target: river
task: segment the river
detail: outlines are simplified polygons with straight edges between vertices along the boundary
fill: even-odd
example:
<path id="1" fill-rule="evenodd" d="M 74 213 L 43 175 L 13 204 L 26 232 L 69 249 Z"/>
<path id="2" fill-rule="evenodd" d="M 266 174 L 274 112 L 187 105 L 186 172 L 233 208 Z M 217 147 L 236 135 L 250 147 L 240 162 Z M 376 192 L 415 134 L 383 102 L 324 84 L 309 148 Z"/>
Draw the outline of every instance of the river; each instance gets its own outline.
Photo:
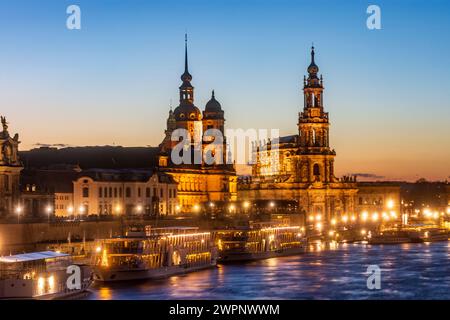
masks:
<path id="1" fill-rule="evenodd" d="M 86 299 L 129 299 L 133 300 L 150 299 L 198 299 L 202 300 L 221 299 L 450 299 L 450 241 L 428 244 L 411 244 L 374 246 L 361 244 L 342 244 L 331 249 L 315 251 L 296 256 L 277 258 L 238 264 L 220 265 L 216 268 L 156 281 L 94 285 Z M 368 265 L 378 265 L 381 269 L 381 289 L 368 290 L 366 273 Z"/>

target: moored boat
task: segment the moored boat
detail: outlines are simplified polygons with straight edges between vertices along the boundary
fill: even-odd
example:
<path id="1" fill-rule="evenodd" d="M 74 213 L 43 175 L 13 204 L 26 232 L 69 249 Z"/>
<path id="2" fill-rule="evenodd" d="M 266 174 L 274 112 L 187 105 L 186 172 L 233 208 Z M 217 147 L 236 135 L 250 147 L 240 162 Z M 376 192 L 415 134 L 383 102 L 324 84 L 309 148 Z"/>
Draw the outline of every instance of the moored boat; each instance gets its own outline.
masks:
<path id="1" fill-rule="evenodd" d="M 29 253 L 0 257 L 0 299 L 55 299 L 64 298 L 80 294 L 86 291 L 92 282 L 90 266 L 80 264 L 74 264 L 71 256 L 67 254 L 49 251 Z"/>
<path id="2" fill-rule="evenodd" d="M 271 223 L 253 223 L 248 226 L 237 228 L 219 230 L 215 231 L 215 241 L 219 250 L 219 261 L 224 262 L 245 261 L 271 258 L 273 257 L 293 255 L 302 253 L 306 251 L 306 239 L 302 233 L 302 228 L 298 226 L 279 225 Z"/>
<path id="3" fill-rule="evenodd" d="M 190 227 L 155 228 L 147 227 L 145 233 L 133 232 L 124 237 L 105 239 L 99 241 L 93 263 L 94 267 L 94 280 L 104 282 L 150 279 L 156 279 L 191 272 L 216 266 L 217 250 L 212 240 L 210 232 L 200 232 L 198 228 Z"/>

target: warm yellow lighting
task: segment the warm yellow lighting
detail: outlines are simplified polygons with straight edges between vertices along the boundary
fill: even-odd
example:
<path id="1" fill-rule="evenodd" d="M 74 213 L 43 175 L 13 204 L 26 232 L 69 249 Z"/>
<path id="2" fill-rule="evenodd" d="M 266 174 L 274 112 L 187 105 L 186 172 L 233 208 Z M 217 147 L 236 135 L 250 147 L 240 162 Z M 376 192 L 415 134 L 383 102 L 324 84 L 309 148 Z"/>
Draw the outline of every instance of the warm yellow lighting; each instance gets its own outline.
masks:
<path id="1" fill-rule="evenodd" d="M 176 204 L 175 210 L 178 212 L 181 210 L 181 206 L 177 205 Z"/>
<path id="2" fill-rule="evenodd" d="M 46 211 L 49 215 L 51 213 L 53 209 L 52 206 L 48 205 L 46 208 Z"/>
<path id="3" fill-rule="evenodd" d="M 439 214 L 436 210 L 433 214 L 433 218 L 436 219 L 440 218 L 439 217 Z"/>
<path id="4" fill-rule="evenodd" d="M 334 231 L 329 231 L 328 235 L 329 233 L 329 236 L 333 236 L 334 235 Z"/>
<path id="5" fill-rule="evenodd" d="M 309 221 L 314 221 L 314 216 L 310 215 L 312 216 L 309 216 Z"/>
<path id="6" fill-rule="evenodd" d="M 368 213 L 369 212 L 365 211 L 363 213 L 362 211 L 361 219 L 362 217 L 362 221 L 366 221 L 368 218 Z"/>
<path id="7" fill-rule="evenodd" d="M 390 198 L 387 202 L 387 208 L 389 209 L 393 209 L 394 207 L 394 201 L 391 199 Z"/>
<path id="8" fill-rule="evenodd" d="M 317 221 L 321 221 L 322 217 L 321 214 L 317 214 L 315 218 Z"/>
<path id="9" fill-rule="evenodd" d="M 69 206 L 67 210 L 69 214 L 72 214 L 74 210 L 73 206 Z"/>
<path id="10" fill-rule="evenodd" d="M 337 222 L 336 219 L 332 219 L 331 222 L 332 225 L 336 225 Z"/>
<path id="11" fill-rule="evenodd" d="M 448 209 L 446 211 L 449 216 L 450 214 L 450 206 L 446 208 Z"/>
<path id="12" fill-rule="evenodd" d="M 250 205 L 251 204 L 247 201 L 246 200 L 243 204 L 244 208 L 248 208 Z"/>
<path id="13" fill-rule="evenodd" d="M 345 224 L 348 220 L 348 217 L 349 216 L 345 215 L 342 217 L 342 220 Z"/>
<path id="14" fill-rule="evenodd" d="M 48 279 L 48 284 L 50 292 L 53 292 L 55 288 L 55 280 L 53 275 L 51 275 Z"/>
<path id="15" fill-rule="evenodd" d="M 143 206 L 142 205 L 138 205 L 136 206 L 136 210 L 138 213 L 142 213 L 143 209 Z"/>
<path id="16" fill-rule="evenodd" d="M 275 207 L 275 203 L 274 202 L 270 202 L 270 204 L 269 204 L 271 208 Z"/>
<path id="17" fill-rule="evenodd" d="M 372 217 L 372 221 L 374 221 L 374 222 L 378 220 L 379 216 L 378 213 L 374 212 L 376 213 L 373 213 L 371 219 Z"/>
<path id="18" fill-rule="evenodd" d="M 356 216 L 354 215 L 351 216 L 351 221 L 356 221 Z"/>
<path id="19" fill-rule="evenodd" d="M 17 214 L 20 214 L 22 211 L 22 207 L 19 205 L 18 205 L 15 210 Z"/>
<path id="20" fill-rule="evenodd" d="M 122 209 L 120 205 L 116 205 L 115 208 L 115 212 L 118 214 L 120 214 Z"/>
<path id="21" fill-rule="evenodd" d="M 193 207 L 193 209 L 196 213 L 197 212 L 200 210 L 200 206 L 197 204 L 196 203 Z"/>
<path id="22" fill-rule="evenodd" d="M 423 213 L 425 216 L 426 217 L 430 217 L 432 216 L 432 212 L 428 209 L 424 209 L 423 212 Z"/>
<path id="23" fill-rule="evenodd" d="M 394 219 L 398 218 L 397 217 L 397 213 L 394 211 L 390 211 L 390 216 Z"/>
<path id="24" fill-rule="evenodd" d="M 318 222 L 316 225 L 316 229 L 319 231 L 323 230 L 322 229 L 322 223 Z"/>
<path id="25" fill-rule="evenodd" d="M 361 232 L 362 235 L 366 235 L 366 233 L 367 233 L 365 229 L 362 229 Z"/>
<path id="26" fill-rule="evenodd" d="M 85 211 L 85 207 L 81 205 L 81 207 L 80 205 L 78 210 L 80 214 L 83 214 Z"/>
<path id="27" fill-rule="evenodd" d="M 38 289 L 39 291 L 43 291 L 45 286 L 45 281 L 43 277 L 39 277 L 38 280 Z"/>
<path id="28" fill-rule="evenodd" d="M 210 202 L 209 205 L 210 207 L 214 207 L 214 203 L 212 202 Z"/>
<path id="29" fill-rule="evenodd" d="M 102 249 L 101 246 L 97 246 L 96 248 L 96 252 L 99 253 L 100 253 Z"/>
<path id="30" fill-rule="evenodd" d="M 229 211 L 234 211 L 235 209 L 235 207 L 232 203 L 229 207 Z"/>

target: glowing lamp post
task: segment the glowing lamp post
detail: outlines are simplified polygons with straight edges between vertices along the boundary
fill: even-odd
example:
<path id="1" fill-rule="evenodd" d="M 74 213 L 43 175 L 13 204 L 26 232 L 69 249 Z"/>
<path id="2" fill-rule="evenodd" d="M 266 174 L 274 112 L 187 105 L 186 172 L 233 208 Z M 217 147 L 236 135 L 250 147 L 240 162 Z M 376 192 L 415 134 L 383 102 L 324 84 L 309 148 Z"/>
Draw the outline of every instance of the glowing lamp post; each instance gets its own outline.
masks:
<path id="1" fill-rule="evenodd" d="M 17 215 L 18 221 L 18 225 L 20 222 L 20 217 L 22 210 L 22 208 L 19 204 L 16 208 L 16 210 L 15 210 Z"/>
<path id="2" fill-rule="evenodd" d="M 50 217 L 51 213 L 53 210 L 52 206 L 48 205 L 46 208 L 46 211 L 48 219 L 48 224 L 50 221 Z"/>

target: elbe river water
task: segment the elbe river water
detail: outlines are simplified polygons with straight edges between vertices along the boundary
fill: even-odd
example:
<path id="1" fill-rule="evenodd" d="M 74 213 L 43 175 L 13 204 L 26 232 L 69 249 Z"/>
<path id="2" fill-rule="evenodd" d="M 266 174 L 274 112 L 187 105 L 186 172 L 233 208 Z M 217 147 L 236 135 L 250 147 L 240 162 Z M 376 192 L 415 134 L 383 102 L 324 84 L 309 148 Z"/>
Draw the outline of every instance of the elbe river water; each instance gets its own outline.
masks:
<path id="1" fill-rule="evenodd" d="M 318 250 L 295 256 L 276 258 L 245 263 L 223 265 L 210 269 L 156 281 L 144 281 L 138 282 L 94 285 L 86 299 L 126 299 L 130 300 L 153 299 L 197 299 L 201 300 L 220 299 L 450 299 L 450 241 L 427 244 L 378 245 L 350 244 L 343 244 L 327 250 Z M 381 269 L 381 290 L 368 290 L 366 270 L 369 265 L 378 265 Z"/>

